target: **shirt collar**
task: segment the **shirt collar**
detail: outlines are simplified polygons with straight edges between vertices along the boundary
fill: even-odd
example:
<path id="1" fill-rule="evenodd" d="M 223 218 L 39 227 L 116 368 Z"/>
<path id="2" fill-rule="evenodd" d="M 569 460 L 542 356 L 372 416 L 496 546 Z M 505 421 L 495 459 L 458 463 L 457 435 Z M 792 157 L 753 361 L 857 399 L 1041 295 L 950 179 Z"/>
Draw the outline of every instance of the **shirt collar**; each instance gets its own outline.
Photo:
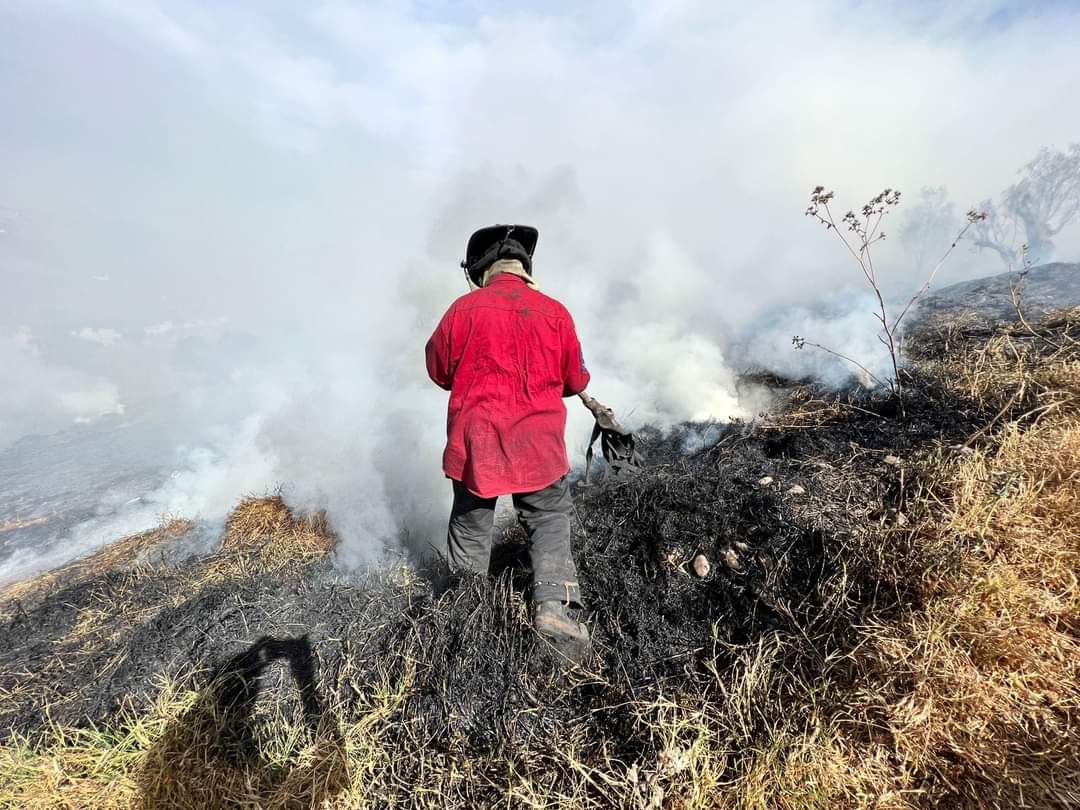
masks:
<path id="1" fill-rule="evenodd" d="M 501 272 L 489 281 L 486 287 L 490 287 L 494 285 L 509 283 L 515 281 L 526 285 L 526 280 L 512 273 L 506 272 Z"/>

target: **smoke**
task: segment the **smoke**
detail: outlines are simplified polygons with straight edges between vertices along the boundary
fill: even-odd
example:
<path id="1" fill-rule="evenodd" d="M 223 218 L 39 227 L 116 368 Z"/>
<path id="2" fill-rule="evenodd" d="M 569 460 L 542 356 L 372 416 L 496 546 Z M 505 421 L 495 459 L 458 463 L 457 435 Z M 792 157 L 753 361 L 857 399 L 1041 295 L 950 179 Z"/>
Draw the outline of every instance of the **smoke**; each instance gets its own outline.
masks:
<path id="1" fill-rule="evenodd" d="M 699 429 L 688 429 L 682 437 L 681 448 L 684 453 L 695 453 L 712 446 L 718 442 L 722 435 L 721 429 L 716 424 L 711 424 Z"/>
<path id="2" fill-rule="evenodd" d="M 747 330 L 746 342 L 739 346 L 739 354 L 751 368 L 766 370 L 794 379 L 814 377 L 831 386 L 843 386 L 853 380 L 867 387 L 875 387 L 876 380 L 887 380 L 892 376 L 891 358 L 887 348 L 877 337 L 882 332 L 875 315 L 879 305 L 874 295 L 868 290 L 844 287 L 832 294 L 823 296 L 807 306 L 791 306 L 768 312 Z M 808 345 L 797 351 L 793 344 L 796 335 L 825 348 Z M 888 311 L 898 313 L 904 302 L 894 299 Z M 844 354 L 846 360 L 832 353 Z"/>
<path id="3" fill-rule="evenodd" d="M 107 328 L 100 328 L 84 327 L 81 329 L 72 333 L 73 336 L 86 341 L 99 344 L 103 346 L 110 346 L 115 344 L 123 337 L 120 333 L 113 329 Z"/>
<path id="4" fill-rule="evenodd" d="M 117 384 L 60 363 L 52 362 L 42 354 L 29 327 L 24 327 L 5 338 L 0 338 L 0 367 L 8 383 L 0 400 L 0 447 L 26 434 L 53 432 L 75 423 L 86 423 L 107 415 L 124 413 L 124 407 Z"/>
<path id="5" fill-rule="evenodd" d="M 567 304 L 576 321 L 597 396 L 632 426 L 752 416 L 762 406 L 736 386 L 737 371 L 762 364 L 793 376 L 847 377 L 849 367 L 819 352 L 792 351 L 794 333 L 844 351 L 875 372 L 886 372 L 870 306 L 840 245 L 801 216 L 810 187 L 835 184 L 841 206 L 855 208 L 886 185 L 910 191 L 946 183 L 956 204 L 992 196 L 1044 142 L 1069 142 L 1080 128 L 1080 107 L 1064 104 L 1077 80 L 1071 48 L 1080 23 L 1069 8 L 1000 14 L 1009 4 L 976 2 L 939 14 L 896 6 L 778 3 L 717 11 L 714 3 L 644 3 L 563 12 L 547 7 L 475 14 L 456 5 L 324 2 L 266 10 L 258 3 L 50 1 L 0 9 L 4 162 L 0 167 L 0 336 L 0 363 L 15 382 L 0 403 L 0 443 L 106 417 L 158 423 L 179 453 L 160 459 L 168 480 L 133 504 L 103 491 L 101 514 L 55 544 L 49 564 L 175 513 L 220 523 L 238 497 L 279 488 L 296 508 L 325 508 L 340 535 L 342 564 L 365 566 L 402 547 L 417 552 L 440 546 L 450 491 L 440 469 L 446 399 L 424 375 L 422 346 L 444 310 L 466 287 L 456 265 L 471 230 L 495 222 L 529 222 L 541 230 L 535 273 L 542 289 Z M 880 273 L 898 300 L 920 283 L 907 256 L 890 240 L 880 246 Z M 939 284 L 993 271 L 990 261 L 958 250 Z M 569 400 L 568 447 L 580 459 L 592 420 L 583 408 Z M 1063 254 L 1080 247 L 1076 230 L 1058 237 Z M 87 488 L 95 486 L 94 458 L 80 458 Z M 992 106 L 994 127 L 972 130 Z M 20 549 L 22 571 L 33 565 L 34 550 Z"/>

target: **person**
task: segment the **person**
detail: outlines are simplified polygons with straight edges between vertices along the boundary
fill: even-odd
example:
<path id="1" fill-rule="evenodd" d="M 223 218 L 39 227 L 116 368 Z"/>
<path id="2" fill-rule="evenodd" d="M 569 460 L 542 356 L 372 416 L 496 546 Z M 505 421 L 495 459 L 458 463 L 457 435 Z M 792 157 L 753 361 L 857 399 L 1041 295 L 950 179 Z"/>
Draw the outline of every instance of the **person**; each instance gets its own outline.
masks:
<path id="1" fill-rule="evenodd" d="M 566 409 L 562 399 L 583 392 L 590 380 L 572 318 L 563 304 L 540 292 L 532 274 L 532 258 L 538 237 L 537 229 L 520 225 L 497 225 L 477 230 L 468 241 L 463 267 L 472 290 L 452 303 L 426 345 L 427 372 L 434 383 L 450 392 L 443 469 L 452 482 L 453 496 L 447 540 L 451 568 L 487 574 L 490 559 L 496 500 L 501 495 L 512 495 L 517 515 L 529 537 L 532 578 L 533 628 L 568 658 L 579 659 L 590 643 L 587 628 L 567 611 L 583 607 L 570 541 L 571 498 L 567 478 L 570 466 L 565 441 Z"/>

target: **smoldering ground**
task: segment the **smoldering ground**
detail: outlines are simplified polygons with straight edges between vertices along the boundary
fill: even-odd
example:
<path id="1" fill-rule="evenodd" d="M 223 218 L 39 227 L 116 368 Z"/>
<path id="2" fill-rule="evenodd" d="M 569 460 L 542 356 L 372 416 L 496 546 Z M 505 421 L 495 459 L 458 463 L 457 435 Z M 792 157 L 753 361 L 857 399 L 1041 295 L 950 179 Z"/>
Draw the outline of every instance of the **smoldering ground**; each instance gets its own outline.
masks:
<path id="1" fill-rule="evenodd" d="M 752 645 L 765 633 L 780 632 L 794 645 L 815 637 L 805 663 L 844 642 L 851 610 L 887 612 L 918 597 L 902 543 L 885 559 L 861 542 L 863 522 L 894 519 L 895 506 L 918 481 L 884 458 L 898 453 L 909 466 L 918 454 L 969 435 L 990 414 L 979 404 L 957 400 L 930 381 L 912 380 L 907 425 L 880 416 L 893 406 L 889 397 L 862 392 L 849 398 L 802 387 L 784 405 L 791 417 L 749 425 L 678 426 L 666 436 L 653 429 L 641 434 L 648 467 L 635 477 L 575 487 L 574 545 L 596 640 L 599 670 L 613 675 L 613 692 L 676 689 L 707 681 L 720 645 Z M 213 638 L 248 638 L 253 630 L 279 638 L 298 630 L 311 638 L 322 668 L 320 685 L 342 691 L 332 701 L 347 704 L 354 684 L 373 684 L 376 670 L 345 673 L 343 667 L 378 665 L 410 648 L 431 667 L 430 683 L 407 709 L 406 733 L 452 741 L 464 733 L 479 750 L 535 741 L 547 728 L 568 722 L 598 698 L 588 680 L 564 694 L 544 652 L 520 626 L 528 573 L 521 556 L 520 528 L 508 528 L 494 560 L 495 585 L 478 579 L 437 587 L 404 571 L 345 577 L 324 554 L 333 544 L 330 524 L 304 524 L 279 501 L 268 505 L 252 499 L 234 513 L 213 555 L 185 557 L 168 545 L 187 542 L 189 527 L 146 539 L 146 548 L 166 551 L 163 560 L 130 553 L 61 571 L 52 582 L 5 594 L 8 647 L 3 688 L 32 697 L 12 704 L 1 725 L 10 733 L 38 733 L 43 704 L 57 722 L 113 719 L 125 708 L 149 709 L 151 676 L 182 676 L 214 667 L 223 651 Z M 64 671 L 36 666 L 22 676 L 19 661 L 46 660 L 64 650 L 78 651 Z M 94 619 L 84 608 L 108 602 L 110 618 Z M 119 662 L 106 679 L 89 677 L 105 661 Z M 133 611 L 142 618 L 119 626 L 114 617 Z M 711 570 L 692 570 L 697 554 L 710 561 Z M 938 565 L 942 560 L 920 558 L 918 565 Z M 441 684 L 445 675 L 456 685 L 448 692 Z M 70 668 L 86 666 L 86 678 Z"/>
<path id="2" fill-rule="evenodd" d="M 1054 705 L 1027 691 L 1021 717 L 980 702 L 994 720 L 970 739 L 970 717 L 963 715 L 956 738 L 928 749 L 926 719 L 907 718 L 908 696 L 925 687 L 907 661 L 893 661 L 887 628 L 916 626 L 941 586 L 970 555 L 988 553 L 973 538 L 929 531 L 941 506 L 941 456 L 977 458 L 999 446 L 986 427 L 1001 418 L 1035 428 L 1035 411 L 1051 403 L 1062 418 L 1075 419 L 1078 312 L 1042 322 L 976 330 L 941 324 L 912 347 L 922 361 L 904 372 L 906 419 L 898 420 L 893 396 L 856 389 L 846 395 L 811 385 L 795 386 L 777 416 L 750 424 L 690 425 L 641 432 L 648 463 L 640 475 L 575 488 L 575 544 L 594 631 L 594 653 L 582 670 L 563 671 L 527 625 L 519 529 L 508 530 L 496 555 L 494 578 L 469 577 L 439 588 L 405 568 L 346 578 L 325 556 L 335 540 L 325 516 L 292 514 L 281 499 L 249 499 L 234 511 L 215 551 L 208 556 L 155 558 L 154 551 L 183 540 L 190 526 L 172 525 L 1 595 L 6 643 L 0 657 L 5 702 L 0 727 L 16 738 L 23 773 L 59 723 L 75 749 L 96 739 L 88 721 L 113 729 L 107 740 L 146 740 L 112 788 L 147 805 L 202 806 L 231 798 L 309 804 L 353 787 L 419 805 L 418 790 L 436 790 L 437 806 L 487 805 L 520 788 L 519 769 L 540 794 L 588 807 L 697 799 L 711 807 L 722 784 L 753 785 L 755 765 L 794 734 L 817 740 L 822 717 L 837 718 L 867 750 L 896 750 L 915 771 L 864 772 L 846 761 L 837 782 L 771 786 L 767 795 L 851 800 L 917 779 L 916 806 L 983 806 L 988 798 L 1037 795 L 1046 806 L 1075 788 L 1074 682 Z M 989 698 L 1015 708 L 1019 690 L 988 689 Z M 902 721 L 914 728 L 915 754 L 901 746 Z M 12 795 L 30 796 L 36 783 L 20 777 Z M 1007 764 L 1004 772 L 984 767 L 990 756 Z M 999 485 L 991 482 L 991 503 L 1000 503 Z M 80 790 L 98 783 L 78 775 Z M 928 639 L 915 637 L 917 659 Z"/>

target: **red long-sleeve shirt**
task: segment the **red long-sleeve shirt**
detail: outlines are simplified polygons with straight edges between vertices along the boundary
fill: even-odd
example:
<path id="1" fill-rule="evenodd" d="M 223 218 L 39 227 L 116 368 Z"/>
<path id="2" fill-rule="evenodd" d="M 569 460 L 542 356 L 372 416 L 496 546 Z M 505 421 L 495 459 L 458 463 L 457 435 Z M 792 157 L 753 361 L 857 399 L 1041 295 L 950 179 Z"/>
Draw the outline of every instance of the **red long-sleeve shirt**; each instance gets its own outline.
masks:
<path id="1" fill-rule="evenodd" d="M 565 443 L 566 408 L 561 398 L 582 392 L 590 380 L 572 318 L 562 303 L 528 287 L 519 276 L 503 272 L 482 288 L 464 295 L 451 305 L 426 345 L 427 372 L 434 382 L 450 392 L 443 469 L 447 476 L 463 483 L 473 493 L 481 497 L 540 490 L 559 479 L 570 470 Z"/>

